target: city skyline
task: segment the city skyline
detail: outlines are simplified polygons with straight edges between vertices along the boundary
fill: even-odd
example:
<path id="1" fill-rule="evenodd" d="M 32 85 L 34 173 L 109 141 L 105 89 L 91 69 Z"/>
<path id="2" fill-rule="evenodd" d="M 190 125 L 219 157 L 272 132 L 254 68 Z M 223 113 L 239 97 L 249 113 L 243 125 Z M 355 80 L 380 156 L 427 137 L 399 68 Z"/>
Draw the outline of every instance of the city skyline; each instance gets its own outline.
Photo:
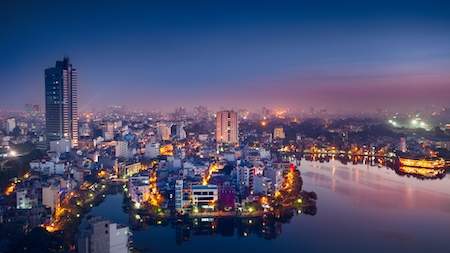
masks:
<path id="1" fill-rule="evenodd" d="M 350 1 L 345 3 L 330 2 L 326 5 L 294 3 L 275 4 L 267 3 L 205 3 L 190 4 L 179 2 L 176 6 L 165 3 L 138 3 L 131 5 L 93 3 L 89 8 L 62 2 L 48 3 L 29 3 L 25 9 L 17 3 L 2 3 L 1 21 L 5 24 L 0 30 L 7 40 L 1 41 L 0 81 L 3 91 L 0 96 L 0 108 L 10 110 L 23 109 L 24 103 L 45 104 L 41 94 L 44 84 L 41 70 L 51 66 L 55 60 L 68 54 L 79 70 L 79 91 L 80 111 L 88 111 L 95 107 L 101 110 L 112 104 L 126 104 L 130 110 L 146 110 L 157 108 L 169 111 L 182 106 L 190 109 L 202 105 L 212 108 L 243 108 L 253 111 L 262 108 L 295 108 L 308 111 L 310 107 L 332 110 L 354 108 L 365 110 L 383 109 L 394 110 L 418 109 L 426 106 L 449 107 L 450 53 L 450 19 L 446 12 L 449 3 L 423 3 L 415 0 L 407 5 L 380 1 L 360 3 Z M 52 23 L 57 35 L 49 37 L 47 24 L 62 18 L 67 22 Z M 57 12 L 70 5 L 72 12 Z"/>

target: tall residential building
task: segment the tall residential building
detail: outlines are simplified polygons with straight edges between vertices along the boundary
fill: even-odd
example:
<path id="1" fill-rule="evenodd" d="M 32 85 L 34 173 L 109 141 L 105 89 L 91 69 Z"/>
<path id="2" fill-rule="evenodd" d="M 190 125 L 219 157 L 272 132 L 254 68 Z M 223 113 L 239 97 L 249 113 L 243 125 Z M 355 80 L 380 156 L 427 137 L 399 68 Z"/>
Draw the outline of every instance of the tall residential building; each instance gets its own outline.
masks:
<path id="1" fill-rule="evenodd" d="M 62 138 L 71 140 L 74 148 L 78 146 L 78 131 L 77 108 L 77 73 L 70 63 L 68 58 L 64 58 L 64 61 L 56 61 L 56 66 L 45 70 L 45 92 L 46 114 L 46 136 L 47 148 L 49 145 L 50 141 L 61 140 Z"/>
<path id="2" fill-rule="evenodd" d="M 157 128 L 157 132 L 158 138 L 160 138 L 162 140 L 169 140 L 170 138 L 171 131 L 171 127 L 165 125 L 167 124 L 164 123 L 158 123 Z"/>
<path id="3" fill-rule="evenodd" d="M 10 132 L 14 132 L 13 131 L 16 126 L 16 123 L 15 118 L 11 118 L 7 120 L 6 129 L 7 134 L 12 133 Z"/>
<path id="4" fill-rule="evenodd" d="M 233 143 L 237 143 L 238 141 L 238 126 L 237 113 L 233 111 L 223 111 L 217 113 L 216 122 L 216 138 L 217 142 Z"/>
<path id="5" fill-rule="evenodd" d="M 128 142 L 126 141 L 117 141 L 116 148 L 115 156 L 118 157 L 126 157 L 128 153 Z"/>

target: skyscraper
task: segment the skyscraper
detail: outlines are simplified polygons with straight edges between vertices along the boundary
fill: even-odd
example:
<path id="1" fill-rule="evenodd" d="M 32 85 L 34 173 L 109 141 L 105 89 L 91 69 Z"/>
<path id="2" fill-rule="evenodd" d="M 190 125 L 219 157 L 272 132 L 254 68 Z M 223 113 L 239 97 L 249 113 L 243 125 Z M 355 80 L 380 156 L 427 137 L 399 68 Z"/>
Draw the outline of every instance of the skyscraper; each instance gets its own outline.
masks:
<path id="1" fill-rule="evenodd" d="M 51 141 L 63 139 L 68 139 L 72 140 L 73 147 L 78 147 L 78 131 L 77 108 L 77 73 L 70 63 L 69 58 L 64 58 L 64 61 L 56 61 L 56 66 L 45 70 L 45 93 L 46 115 L 46 137 L 47 147 L 49 147 L 50 140 Z"/>
<path id="2" fill-rule="evenodd" d="M 233 111 L 223 111 L 217 113 L 216 122 L 216 138 L 217 142 L 236 143 L 238 142 L 238 128 L 237 113 Z"/>

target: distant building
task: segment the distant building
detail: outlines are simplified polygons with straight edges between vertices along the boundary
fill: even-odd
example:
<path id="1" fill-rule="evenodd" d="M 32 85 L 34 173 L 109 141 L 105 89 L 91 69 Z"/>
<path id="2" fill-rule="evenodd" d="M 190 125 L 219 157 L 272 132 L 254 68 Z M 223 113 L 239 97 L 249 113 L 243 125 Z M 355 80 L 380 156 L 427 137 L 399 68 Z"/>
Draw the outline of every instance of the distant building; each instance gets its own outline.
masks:
<path id="1" fill-rule="evenodd" d="M 162 140 L 168 140 L 170 139 L 171 129 L 170 127 L 166 126 L 166 124 L 164 123 L 158 123 L 157 128 L 157 132 L 158 138 L 160 138 Z"/>
<path id="2" fill-rule="evenodd" d="M 35 114 L 41 113 L 41 106 L 39 105 L 33 105 L 33 110 L 31 111 Z"/>
<path id="3" fill-rule="evenodd" d="M 45 78 L 46 124 L 46 133 L 47 149 L 50 145 L 50 141 L 59 140 L 63 138 L 70 139 L 73 143 L 73 147 L 78 147 L 78 125 L 77 102 L 77 73 L 70 63 L 69 58 L 64 58 L 64 61 L 56 61 L 56 66 L 45 70 Z"/>
<path id="4" fill-rule="evenodd" d="M 216 120 L 216 138 L 217 142 L 232 143 L 237 143 L 238 141 L 238 126 L 237 113 L 233 111 L 222 111 L 217 113 Z"/>
<path id="5" fill-rule="evenodd" d="M 11 118 L 7 120 L 6 131 L 8 135 L 10 133 L 13 132 L 14 128 L 16 127 L 16 123 L 15 118 Z"/>
<path id="6" fill-rule="evenodd" d="M 75 235 L 75 244 L 78 253 L 129 253 L 129 238 L 130 232 L 128 227 L 122 224 L 118 224 L 100 217 L 94 217 L 88 220 L 89 226 L 88 228 L 82 230 Z"/>
<path id="7" fill-rule="evenodd" d="M 32 112 L 32 104 L 30 103 L 25 103 L 25 112 L 29 114 Z"/>
<path id="8" fill-rule="evenodd" d="M 285 134 L 283 130 L 283 127 L 281 126 L 277 126 L 276 128 L 275 126 L 274 133 L 274 139 L 283 139 L 285 138 Z"/>
<path id="9" fill-rule="evenodd" d="M 177 125 L 176 130 L 176 136 L 178 139 L 179 140 L 184 140 L 186 137 L 186 133 L 184 129 L 183 130 L 183 125 L 179 124 L 181 125 Z"/>

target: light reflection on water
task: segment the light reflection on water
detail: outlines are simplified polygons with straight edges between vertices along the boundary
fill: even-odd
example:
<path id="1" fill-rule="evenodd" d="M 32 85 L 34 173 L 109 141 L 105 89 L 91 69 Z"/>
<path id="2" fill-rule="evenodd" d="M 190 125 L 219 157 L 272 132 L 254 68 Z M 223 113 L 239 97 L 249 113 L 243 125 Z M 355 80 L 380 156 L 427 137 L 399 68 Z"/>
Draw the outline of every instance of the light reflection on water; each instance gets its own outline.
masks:
<path id="1" fill-rule="evenodd" d="M 265 240 L 254 234 L 244 237 L 239 236 L 238 228 L 226 235 L 216 234 L 212 236 L 192 236 L 190 240 L 176 245 L 176 229 L 169 226 L 151 226 L 146 230 L 133 232 L 133 239 L 136 246 L 141 247 L 151 246 L 151 251 L 177 252 L 181 250 L 189 252 L 227 252 L 231 251 L 248 252 L 260 251 L 265 252 L 273 251 L 278 252 L 296 251 L 313 252 L 450 252 L 450 176 L 436 180 L 420 180 L 416 178 L 397 175 L 394 171 L 384 167 L 369 166 L 362 164 L 352 164 L 344 165 L 338 161 L 331 161 L 327 163 L 312 162 L 303 160 L 299 166 L 304 184 L 303 189 L 316 192 L 318 196 L 317 206 L 318 210 L 316 216 L 300 215 L 293 216 L 289 223 L 283 223 L 276 239 Z M 118 195 L 109 195 L 101 205 L 92 209 L 91 215 L 101 215 L 114 221 L 128 225 L 134 220 L 122 211 L 122 197 Z M 81 227 L 86 226 L 84 221 Z"/>

